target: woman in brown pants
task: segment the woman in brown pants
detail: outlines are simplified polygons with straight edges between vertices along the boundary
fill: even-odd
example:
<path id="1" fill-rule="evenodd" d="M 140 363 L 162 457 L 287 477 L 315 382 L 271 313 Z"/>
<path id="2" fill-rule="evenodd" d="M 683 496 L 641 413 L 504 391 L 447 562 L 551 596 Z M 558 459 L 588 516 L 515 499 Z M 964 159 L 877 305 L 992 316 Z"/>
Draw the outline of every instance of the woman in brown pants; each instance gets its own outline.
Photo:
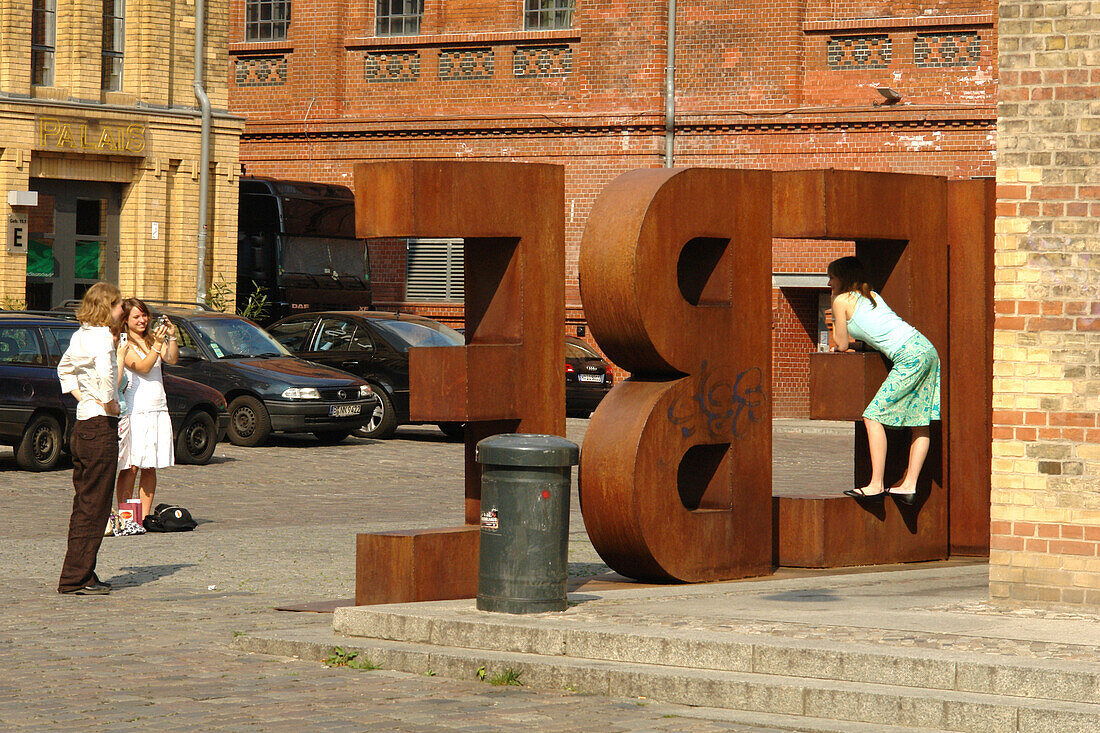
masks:
<path id="1" fill-rule="evenodd" d="M 75 492 L 68 536 L 68 546 L 58 587 L 58 592 L 85 595 L 103 595 L 110 592 L 110 587 L 95 575 L 96 558 L 111 509 L 118 456 L 118 368 L 114 334 L 121 317 L 121 294 L 115 285 L 99 282 L 87 289 L 76 315 L 81 327 L 73 336 L 57 370 L 63 391 L 77 398 L 77 421 L 72 431 L 70 446 L 74 468 L 73 481 Z"/>

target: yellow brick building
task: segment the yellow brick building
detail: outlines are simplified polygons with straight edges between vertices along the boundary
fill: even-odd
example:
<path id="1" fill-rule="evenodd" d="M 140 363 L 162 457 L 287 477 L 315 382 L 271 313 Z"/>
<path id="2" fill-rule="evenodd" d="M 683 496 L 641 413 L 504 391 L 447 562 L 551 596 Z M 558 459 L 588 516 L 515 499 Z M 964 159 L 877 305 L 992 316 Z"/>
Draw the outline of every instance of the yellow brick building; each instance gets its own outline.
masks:
<path id="1" fill-rule="evenodd" d="M 0 0 L 0 204 L 4 205 L 6 246 L 0 250 L 0 307 L 47 308 L 79 295 L 97 278 L 117 282 L 124 293 L 147 298 L 194 301 L 197 295 L 201 119 L 193 87 L 195 28 L 193 0 L 146 0 L 127 4 L 124 0 Z M 235 284 L 239 139 L 244 121 L 226 113 L 228 0 L 206 0 L 204 85 L 212 107 L 205 282 Z"/>

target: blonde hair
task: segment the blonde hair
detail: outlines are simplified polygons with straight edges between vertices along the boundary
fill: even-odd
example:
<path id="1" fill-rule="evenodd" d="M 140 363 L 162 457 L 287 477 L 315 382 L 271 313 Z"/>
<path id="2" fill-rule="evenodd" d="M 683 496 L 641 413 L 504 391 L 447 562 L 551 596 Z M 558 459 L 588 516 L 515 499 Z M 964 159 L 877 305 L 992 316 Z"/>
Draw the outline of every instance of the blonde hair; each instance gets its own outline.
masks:
<path id="1" fill-rule="evenodd" d="M 112 327 L 116 325 L 112 316 L 112 307 L 121 300 L 121 292 L 116 285 L 104 282 L 96 282 L 85 292 L 80 306 L 76 313 L 77 320 L 83 325 Z"/>

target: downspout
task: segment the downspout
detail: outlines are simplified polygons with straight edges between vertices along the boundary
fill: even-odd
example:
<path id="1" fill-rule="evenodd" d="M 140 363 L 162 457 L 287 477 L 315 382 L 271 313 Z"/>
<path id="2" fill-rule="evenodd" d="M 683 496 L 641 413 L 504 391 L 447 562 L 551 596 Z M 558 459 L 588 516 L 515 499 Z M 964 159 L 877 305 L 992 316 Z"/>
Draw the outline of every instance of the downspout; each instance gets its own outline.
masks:
<path id="1" fill-rule="evenodd" d="M 674 166 L 675 95 L 675 55 L 676 33 L 676 0 L 668 0 L 667 20 L 665 99 L 665 146 L 664 167 L 670 168 Z"/>
<path id="2" fill-rule="evenodd" d="M 205 303 L 207 292 L 205 265 L 207 242 L 207 220 L 209 177 L 211 114 L 210 102 L 203 85 L 204 55 L 205 50 L 204 31 L 204 21 L 205 13 L 204 0 L 196 0 L 195 13 L 195 40 L 193 90 L 201 108 L 201 141 L 199 181 L 199 209 L 198 214 L 199 226 L 197 242 L 197 262 L 196 301 L 201 304 Z"/>

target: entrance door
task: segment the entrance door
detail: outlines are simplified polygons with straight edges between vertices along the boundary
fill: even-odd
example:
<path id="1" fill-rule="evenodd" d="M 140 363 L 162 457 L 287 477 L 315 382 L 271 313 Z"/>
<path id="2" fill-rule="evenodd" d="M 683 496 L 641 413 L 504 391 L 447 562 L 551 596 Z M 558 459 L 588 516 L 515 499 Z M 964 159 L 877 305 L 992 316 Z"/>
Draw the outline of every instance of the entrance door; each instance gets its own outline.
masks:
<path id="1" fill-rule="evenodd" d="M 26 293 L 27 308 L 34 310 L 47 310 L 70 299 L 80 299 L 89 286 L 99 280 L 118 283 L 120 184 L 43 179 L 31 179 L 30 188 L 39 192 L 39 205 L 30 211 Z"/>

